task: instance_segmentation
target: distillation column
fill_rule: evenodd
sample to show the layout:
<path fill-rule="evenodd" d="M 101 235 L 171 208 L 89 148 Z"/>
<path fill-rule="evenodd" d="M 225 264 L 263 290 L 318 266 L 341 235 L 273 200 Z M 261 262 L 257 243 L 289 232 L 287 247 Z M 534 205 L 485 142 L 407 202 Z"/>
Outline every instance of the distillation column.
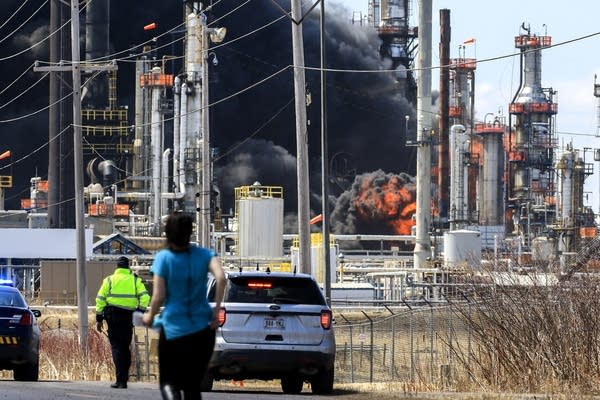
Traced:
<path fill-rule="evenodd" d="M 479 221 L 480 225 L 493 226 L 500 226 L 503 222 L 503 209 L 504 211 L 502 184 L 502 177 L 504 169 L 504 158 L 503 137 L 505 130 L 505 125 L 500 121 L 496 119 L 493 123 L 487 123 L 475 124 L 475 134 L 481 138 L 483 149 L 482 180 L 480 198 L 480 216 Z"/>
<path fill-rule="evenodd" d="M 450 146 L 450 175 L 451 179 L 450 184 L 450 207 L 449 218 L 451 231 L 465 227 L 467 221 L 468 207 L 467 203 L 468 199 L 468 170 L 464 155 L 468 154 L 470 141 L 464 125 L 452 125 L 449 138 Z"/>
<path fill-rule="evenodd" d="M 474 99 L 474 75 L 476 67 L 476 59 L 462 57 L 451 59 L 449 63 L 449 103 L 448 114 L 451 127 L 460 126 L 463 132 L 459 135 L 464 138 L 458 143 L 451 143 L 449 152 L 454 154 L 454 163 L 460 163 L 460 167 L 456 166 L 452 168 L 460 170 L 460 177 L 454 177 L 451 172 L 450 179 L 456 188 L 461 187 L 455 194 L 454 200 L 450 199 L 449 218 L 452 229 L 458 229 L 474 222 L 477 208 L 476 195 L 476 188 L 478 172 L 478 161 L 473 150 L 473 131 L 472 126 Z M 452 148 L 455 144 L 461 148 Z M 450 135 L 452 137 L 452 127 Z"/>
<path fill-rule="evenodd" d="M 521 68 L 520 87 L 509 107 L 510 119 L 514 119 L 514 124 L 508 123 L 513 130 L 509 137 L 508 176 L 509 182 L 507 196 L 507 202 L 512 218 L 507 218 L 506 222 L 513 234 L 519 237 L 523 247 L 529 248 L 533 238 L 541 235 L 549 224 L 554 223 L 555 209 L 553 204 L 555 192 L 554 183 L 554 154 L 556 146 L 556 138 L 554 132 L 554 117 L 557 111 L 557 104 L 552 101 L 554 90 L 541 87 L 541 49 L 551 45 L 551 37 L 531 35 L 528 28 L 525 33 L 515 37 L 515 47 L 520 50 L 520 62 Z"/>
<path fill-rule="evenodd" d="M 156 235 L 160 234 L 162 205 L 162 179 L 161 177 L 163 169 L 161 167 L 164 149 L 163 114 L 166 110 L 164 104 L 166 89 L 173 86 L 173 75 L 168 74 L 164 74 L 160 67 L 155 67 L 149 72 L 141 76 L 140 86 L 149 88 L 151 101 L 151 109 L 150 130 L 151 134 L 149 146 L 150 147 L 151 171 L 151 180 L 150 191 L 152 199 L 149 215 L 152 228 L 152 233 Z"/>
<path fill-rule="evenodd" d="M 396 70 L 396 79 L 403 94 L 411 102 L 415 100 L 416 84 L 412 71 L 414 67 L 414 53 L 416 49 L 414 42 L 417 35 L 417 30 L 413 27 L 409 27 L 409 14 L 410 0 L 369 0 L 369 13 L 368 17 L 369 25 L 377 31 L 382 42 L 380 49 L 380 53 L 381 57 L 392 59 L 392 69 Z"/>

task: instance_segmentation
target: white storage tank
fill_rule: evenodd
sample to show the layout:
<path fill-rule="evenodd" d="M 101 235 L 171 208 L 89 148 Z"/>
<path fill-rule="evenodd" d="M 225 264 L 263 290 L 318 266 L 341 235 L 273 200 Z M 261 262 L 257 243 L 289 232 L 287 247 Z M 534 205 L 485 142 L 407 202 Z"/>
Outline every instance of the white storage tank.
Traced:
<path fill-rule="evenodd" d="M 479 268 L 481 260 L 481 237 L 480 232 L 469 230 L 456 230 L 444 232 L 444 264 L 449 267 L 454 267 L 467 265 L 474 268 Z"/>
<path fill-rule="evenodd" d="M 537 237 L 532 240 L 532 257 L 533 261 L 549 261 L 554 259 L 555 251 L 555 241 L 553 238 L 545 237 Z"/>
<path fill-rule="evenodd" d="M 238 224 L 238 239 L 237 254 L 242 258 L 266 258 L 283 256 L 283 227 L 284 207 L 283 192 L 281 187 L 262 186 L 257 182 L 251 186 L 247 186 L 236 188 L 236 208 Z"/>

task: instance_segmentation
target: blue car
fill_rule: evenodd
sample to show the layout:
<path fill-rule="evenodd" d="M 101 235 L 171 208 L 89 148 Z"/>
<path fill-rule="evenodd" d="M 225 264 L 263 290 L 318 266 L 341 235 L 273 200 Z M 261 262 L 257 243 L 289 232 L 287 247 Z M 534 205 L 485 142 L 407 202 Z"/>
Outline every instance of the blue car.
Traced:
<path fill-rule="evenodd" d="M 41 316 L 41 311 L 30 309 L 20 291 L 14 287 L 0 284 L 0 369 L 13 370 L 14 380 L 19 381 L 37 381 L 39 376 L 39 359 L 40 329 L 36 320 Z"/>

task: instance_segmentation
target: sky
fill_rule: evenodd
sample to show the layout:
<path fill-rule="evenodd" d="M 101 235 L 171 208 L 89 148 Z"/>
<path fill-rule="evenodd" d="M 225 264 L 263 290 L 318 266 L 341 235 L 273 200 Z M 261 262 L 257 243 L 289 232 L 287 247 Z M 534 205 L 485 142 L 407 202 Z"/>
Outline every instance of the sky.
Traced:
<path fill-rule="evenodd" d="M 432 64 L 439 65 L 438 45 L 439 41 L 439 9 L 450 8 L 451 34 L 451 58 L 458 58 L 458 48 L 467 38 L 475 38 L 475 44 L 465 48 L 465 57 L 477 58 L 478 62 L 475 78 L 475 108 L 476 118 L 483 118 L 486 113 L 496 113 L 500 110 L 507 116 L 508 105 L 518 87 L 519 77 L 519 57 L 511 57 L 490 61 L 485 59 L 514 54 L 518 51 L 514 46 L 514 37 L 519 35 L 522 22 L 529 25 L 532 33 L 551 36 L 554 47 L 542 52 L 542 87 L 551 87 L 558 92 L 554 101 L 559 104 L 556 119 L 556 128 L 560 147 L 570 143 L 583 154 L 585 148 L 600 148 L 600 138 L 596 136 L 598 121 L 598 103 L 593 94 L 594 75 L 600 73 L 600 35 L 584 37 L 600 32 L 597 17 L 600 13 L 600 2 L 576 0 L 567 3 L 554 0 L 544 1 L 532 0 L 528 1 L 506 0 L 502 2 L 458 0 L 432 0 Z M 594 174 L 586 178 L 584 204 L 592 207 L 598 214 L 600 202 L 599 194 L 600 172 L 598 162 L 593 162 L 593 152 L 585 150 L 586 163 L 594 163 Z M 352 11 L 367 12 L 368 0 L 343 0 L 344 4 Z M 412 0 L 412 25 L 418 25 L 417 0 Z M 438 90 L 437 73 L 432 73 L 432 90 Z"/>

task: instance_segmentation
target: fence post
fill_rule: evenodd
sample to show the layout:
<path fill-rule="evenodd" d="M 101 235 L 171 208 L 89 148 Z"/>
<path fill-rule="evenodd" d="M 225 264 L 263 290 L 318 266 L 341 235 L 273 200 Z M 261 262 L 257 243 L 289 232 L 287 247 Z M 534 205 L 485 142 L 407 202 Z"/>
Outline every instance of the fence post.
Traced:
<path fill-rule="evenodd" d="M 402 298 L 402 301 L 409 311 L 409 324 L 410 346 L 410 382 L 414 382 L 414 345 L 413 322 L 413 313 L 412 309 L 408 303 Z"/>
<path fill-rule="evenodd" d="M 353 340 L 352 325 L 348 319 L 342 314 L 340 312 L 340 316 L 347 322 L 349 326 L 350 344 L 350 365 L 351 379 L 351 383 L 355 383 L 354 374 L 353 353 Z"/>
<path fill-rule="evenodd" d="M 430 333 L 430 382 L 433 383 L 434 379 L 434 368 L 433 351 L 434 353 L 433 346 L 434 339 L 433 314 L 433 306 L 428 300 L 424 298 L 423 300 L 430 308 L 430 321 L 429 325 Z"/>
<path fill-rule="evenodd" d="M 392 380 L 394 379 L 395 371 L 395 323 L 396 317 L 394 312 L 386 305 L 383 306 L 392 314 L 392 335 L 390 361 L 390 376 Z"/>
<path fill-rule="evenodd" d="M 472 330 L 471 317 L 472 319 L 471 310 L 471 302 L 469 298 L 460 290 L 458 291 L 467 302 L 468 306 L 468 314 L 467 325 L 468 323 L 467 330 L 467 338 L 468 342 L 467 347 L 468 354 L 467 359 L 467 365 L 471 368 L 472 347 L 472 333 L 471 328 Z M 472 380 L 472 375 L 470 370 L 468 374 L 470 380 Z"/>
<path fill-rule="evenodd" d="M 453 363 L 452 364 L 453 356 L 453 321 L 452 304 L 450 300 L 446 295 L 447 294 L 442 293 L 443 298 L 445 299 L 448 305 L 446 308 L 448 317 L 447 326 L 448 345 L 447 352 L 447 363 L 449 366 L 448 375 L 450 378 L 450 374 Z"/>
<path fill-rule="evenodd" d="M 374 344 L 373 342 L 374 338 L 373 325 L 373 321 L 368 315 L 368 314 L 363 311 L 361 311 L 365 317 L 369 320 L 370 328 L 370 348 L 371 352 L 370 359 L 370 378 L 369 382 L 372 383 L 373 381 L 373 373 L 374 351 Z"/>

